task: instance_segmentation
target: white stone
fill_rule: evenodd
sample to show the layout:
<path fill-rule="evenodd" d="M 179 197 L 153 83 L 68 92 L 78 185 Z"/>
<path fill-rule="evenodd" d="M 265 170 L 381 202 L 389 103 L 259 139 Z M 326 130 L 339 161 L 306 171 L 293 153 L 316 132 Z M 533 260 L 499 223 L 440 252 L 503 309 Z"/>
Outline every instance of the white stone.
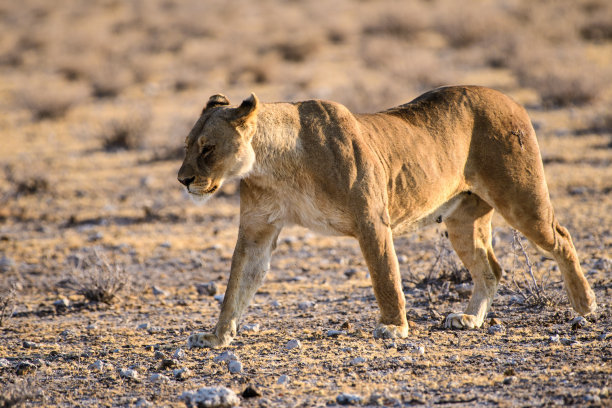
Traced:
<path fill-rule="evenodd" d="M 168 383 L 170 380 L 170 378 L 163 374 L 158 373 L 154 373 L 150 375 L 149 379 L 151 382 L 160 383 Z"/>
<path fill-rule="evenodd" d="M 184 391 L 180 398 L 185 401 L 187 407 L 200 408 L 198 407 L 215 408 L 228 408 L 240 405 L 240 400 L 236 394 L 231 390 L 225 387 L 204 387 L 194 391 Z"/>
<path fill-rule="evenodd" d="M 316 306 L 315 302 L 309 301 L 298 302 L 298 308 L 303 311 L 314 308 Z"/>
<path fill-rule="evenodd" d="M 225 351 L 213 358 L 214 363 L 215 362 L 222 362 L 237 361 L 238 357 L 231 351 Z"/>
<path fill-rule="evenodd" d="M 336 337 L 340 335 L 346 335 L 347 333 L 346 331 L 340 330 L 334 330 L 332 329 L 327 331 L 326 335 L 330 337 Z"/>
<path fill-rule="evenodd" d="M 358 365 L 363 363 L 367 360 L 364 358 L 359 356 L 355 358 L 350 361 L 350 365 Z"/>
<path fill-rule="evenodd" d="M 257 323 L 249 323 L 244 325 L 243 324 L 242 331 L 244 332 L 251 333 L 255 333 L 260 331 L 260 325 Z"/>
<path fill-rule="evenodd" d="M 119 374 L 121 377 L 133 380 L 137 380 L 139 379 L 139 375 L 137 371 L 133 369 L 128 369 L 121 369 L 119 373 Z"/>
<path fill-rule="evenodd" d="M 214 299 L 220 303 L 222 303 L 224 299 L 224 294 L 219 294 L 214 296 Z"/>
<path fill-rule="evenodd" d="M 301 348 L 301 343 L 300 341 L 296 339 L 291 339 L 293 340 L 288 341 L 285 347 L 285 348 L 290 350 L 296 348 Z"/>
<path fill-rule="evenodd" d="M 353 394 L 343 393 L 339 395 L 338 395 L 336 399 L 336 402 L 341 405 L 354 405 L 361 404 L 363 400 L 361 396 Z"/>
<path fill-rule="evenodd" d="M 233 360 L 228 363 L 228 369 L 230 373 L 234 374 L 238 374 L 242 372 L 243 368 L 242 363 L 239 361 Z"/>
<path fill-rule="evenodd" d="M 172 357 L 179 360 L 185 357 L 185 352 L 183 349 L 179 348 L 174 352 Z"/>
<path fill-rule="evenodd" d="M 280 376 L 277 381 L 277 384 L 281 385 L 285 385 L 289 383 L 290 381 L 290 380 L 289 376 L 283 374 L 283 375 Z"/>

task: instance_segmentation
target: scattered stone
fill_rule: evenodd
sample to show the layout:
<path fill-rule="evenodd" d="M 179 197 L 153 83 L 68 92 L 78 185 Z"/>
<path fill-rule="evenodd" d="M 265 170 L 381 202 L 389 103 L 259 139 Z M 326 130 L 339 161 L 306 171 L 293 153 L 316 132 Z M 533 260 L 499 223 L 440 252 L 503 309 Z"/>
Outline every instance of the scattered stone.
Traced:
<path fill-rule="evenodd" d="M 179 365 L 179 361 L 175 359 L 163 359 L 160 364 L 159 368 L 163 370 L 166 369 L 170 369 L 177 368 Z"/>
<path fill-rule="evenodd" d="M 451 362 L 455 363 L 460 361 L 460 359 L 458 355 L 453 355 L 448 358 L 450 362 Z"/>
<path fill-rule="evenodd" d="M 91 324 L 90 324 L 85 327 L 87 331 L 88 330 L 97 330 L 98 328 L 99 327 L 95 324 L 93 323 Z"/>
<path fill-rule="evenodd" d="M 505 330 L 504 326 L 500 324 L 496 324 L 491 326 L 488 328 L 488 333 L 492 335 L 499 334 L 503 333 Z"/>
<path fill-rule="evenodd" d="M 150 323 L 149 325 L 148 321 L 137 326 L 137 329 L 140 330 L 148 330 L 150 327 Z"/>
<path fill-rule="evenodd" d="M 588 322 L 585 318 L 581 316 L 578 316 L 573 319 L 570 322 L 572 330 L 576 330 L 580 328 L 585 327 L 588 323 Z"/>
<path fill-rule="evenodd" d="M 173 375 L 177 380 L 182 381 L 183 381 L 193 376 L 193 372 L 188 368 L 179 368 L 181 369 L 177 369 L 173 370 Z"/>
<path fill-rule="evenodd" d="M 137 408 L 146 408 L 153 407 L 153 404 L 143 398 L 140 398 L 135 402 L 134 407 Z"/>
<path fill-rule="evenodd" d="M 298 303 L 298 308 L 303 311 L 314 308 L 316 306 L 315 302 L 309 301 L 305 301 Z"/>
<path fill-rule="evenodd" d="M 357 269 L 353 268 L 351 268 L 346 270 L 345 269 L 344 274 L 345 276 L 350 279 L 351 278 L 357 274 Z"/>
<path fill-rule="evenodd" d="M 252 385 L 248 385 L 246 389 L 242 392 L 241 396 L 246 399 L 254 398 L 259 396 L 260 398 L 261 394 L 256 386 Z"/>
<path fill-rule="evenodd" d="M 341 329 L 344 330 L 349 331 L 353 329 L 352 325 L 349 321 L 345 321 L 341 326 Z"/>
<path fill-rule="evenodd" d="M 100 232 L 96 232 L 92 234 L 88 237 L 88 239 L 91 243 L 92 242 L 98 241 L 103 239 L 104 238 L 104 234 Z"/>
<path fill-rule="evenodd" d="M 17 363 L 16 370 L 16 375 L 21 376 L 35 372 L 38 368 L 36 365 L 29 362 L 23 362 Z"/>
<path fill-rule="evenodd" d="M 165 354 L 161 351 L 160 352 L 159 350 L 154 352 L 154 358 L 159 359 L 163 359 L 165 358 Z"/>
<path fill-rule="evenodd" d="M 329 337 L 337 337 L 341 335 L 346 335 L 347 333 L 346 331 L 342 330 L 335 330 L 331 329 L 327 331 L 326 334 Z"/>
<path fill-rule="evenodd" d="M 21 343 L 24 348 L 35 349 L 40 348 L 40 345 L 34 342 L 33 342 L 25 340 Z"/>
<path fill-rule="evenodd" d="M 214 296 L 214 299 L 220 303 L 222 303 L 224 299 L 224 294 L 219 294 Z"/>
<path fill-rule="evenodd" d="M 559 334 L 554 334 L 549 337 L 549 342 L 552 343 L 558 343 L 560 342 L 560 338 Z"/>
<path fill-rule="evenodd" d="M 164 248 L 168 249 L 172 247 L 172 244 L 168 241 L 166 241 L 161 243 L 158 245 L 162 248 Z"/>
<path fill-rule="evenodd" d="M 168 383 L 170 380 L 170 378 L 160 373 L 153 373 L 149 378 L 149 379 L 151 382 L 160 383 Z"/>
<path fill-rule="evenodd" d="M 278 378 L 277 383 L 279 385 L 285 385 L 289 383 L 290 381 L 290 380 L 289 376 L 283 374 Z"/>
<path fill-rule="evenodd" d="M 61 298 L 53 302 L 53 306 L 57 309 L 59 310 L 63 310 L 69 307 L 71 305 L 70 304 L 69 300 L 65 298 Z"/>
<path fill-rule="evenodd" d="M 415 347 L 413 351 L 414 353 L 423 356 L 425 354 L 425 350 L 423 346 L 417 346 L 419 347 Z"/>
<path fill-rule="evenodd" d="M 139 375 L 137 371 L 133 369 L 128 368 L 126 369 L 120 369 L 119 373 L 120 377 L 125 378 L 131 380 L 138 381 L 139 379 Z"/>
<path fill-rule="evenodd" d="M 238 361 L 238 357 L 231 351 L 228 350 L 223 352 L 215 357 L 213 359 L 214 362 L 221 362 Z"/>
<path fill-rule="evenodd" d="M 248 333 L 254 333 L 259 332 L 260 328 L 260 325 L 257 323 L 250 323 L 243 325 L 242 330 L 243 332 Z"/>
<path fill-rule="evenodd" d="M 398 262 L 398 263 L 403 264 L 409 263 L 408 262 L 409 258 L 405 255 L 402 254 L 397 256 Z"/>
<path fill-rule="evenodd" d="M 515 382 L 516 381 L 516 377 L 514 376 L 509 376 L 505 378 L 504 377 L 503 384 L 508 385 L 509 385 Z"/>
<path fill-rule="evenodd" d="M 179 360 L 184 358 L 185 356 L 186 355 L 184 350 L 180 348 L 178 348 L 173 354 L 172 358 Z"/>
<path fill-rule="evenodd" d="M 280 302 L 276 300 L 272 300 L 270 303 L 270 306 L 273 307 L 279 307 L 281 306 Z"/>
<path fill-rule="evenodd" d="M 15 266 L 16 265 L 13 259 L 10 258 L 3 255 L 0 259 L 0 272 L 4 272 L 3 273 L 11 271 Z"/>
<path fill-rule="evenodd" d="M 336 402 L 340 405 L 357 405 L 362 403 L 363 399 L 361 396 L 353 394 L 343 393 L 339 395 L 338 395 L 336 399 Z"/>
<path fill-rule="evenodd" d="M 462 283 L 460 284 L 456 284 L 454 287 L 456 292 L 462 297 L 469 297 L 473 290 L 473 285 L 470 283 Z"/>
<path fill-rule="evenodd" d="M 289 350 L 297 348 L 301 348 L 301 342 L 297 339 L 293 339 L 289 341 L 288 341 L 285 347 L 285 348 Z"/>
<path fill-rule="evenodd" d="M 75 334 L 75 332 L 69 329 L 66 329 L 60 333 L 60 336 L 65 338 L 76 335 Z"/>
<path fill-rule="evenodd" d="M 242 373 L 243 367 L 241 362 L 236 360 L 234 360 L 229 362 L 228 363 L 228 369 L 231 374 L 238 374 Z"/>
<path fill-rule="evenodd" d="M 240 404 L 240 400 L 236 394 L 231 390 L 225 387 L 204 387 L 194 391 L 184 391 L 180 398 L 186 403 L 188 408 L 198 408 L 202 407 L 209 408 L 231 408 Z"/>
<path fill-rule="evenodd" d="M 158 296 L 166 296 L 167 294 L 167 292 L 156 286 L 152 286 L 152 291 L 153 295 Z"/>
<path fill-rule="evenodd" d="M 196 284 L 196 289 L 199 295 L 204 295 L 213 296 L 217 294 L 218 290 L 218 288 L 215 282 L 211 282 L 207 283 Z"/>
<path fill-rule="evenodd" d="M 101 360 L 96 360 L 95 362 L 91 364 L 88 368 L 92 371 L 96 371 L 100 372 L 108 370 L 112 370 L 113 366 L 109 363 L 107 363 Z"/>
<path fill-rule="evenodd" d="M 499 319 L 496 317 L 492 317 L 491 319 L 490 317 L 489 324 L 491 326 L 497 325 L 501 325 L 503 324 L 500 319 Z"/>
<path fill-rule="evenodd" d="M 559 341 L 561 341 L 561 343 L 567 346 L 580 346 L 581 344 L 578 340 L 571 338 L 572 339 L 563 338 Z"/>
<path fill-rule="evenodd" d="M 598 340 L 602 341 L 607 339 L 611 337 L 612 337 L 612 332 L 604 332 L 598 336 Z"/>
<path fill-rule="evenodd" d="M 389 349 L 393 348 L 397 348 L 397 344 L 395 342 L 391 342 L 387 344 L 385 344 L 385 348 Z"/>
<path fill-rule="evenodd" d="M 0 358 L 0 368 L 6 368 L 11 366 L 12 365 L 8 360 L 4 358 Z"/>
<path fill-rule="evenodd" d="M 353 366 L 362 364 L 367 360 L 364 358 L 359 356 L 351 360 L 349 364 Z"/>

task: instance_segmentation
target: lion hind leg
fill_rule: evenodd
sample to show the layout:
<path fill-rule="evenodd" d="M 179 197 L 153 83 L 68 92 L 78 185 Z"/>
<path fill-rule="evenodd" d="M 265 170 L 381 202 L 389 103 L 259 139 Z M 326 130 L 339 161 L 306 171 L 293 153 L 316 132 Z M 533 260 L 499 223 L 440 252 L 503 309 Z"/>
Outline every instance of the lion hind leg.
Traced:
<path fill-rule="evenodd" d="M 453 247 L 465 266 L 471 274 L 474 285 L 473 293 L 466 308 L 463 313 L 450 313 L 444 323 L 445 328 L 462 328 L 471 329 L 481 327 L 495 295 L 502 272 L 501 268 L 493 252 L 492 246 L 491 221 L 493 210 L 490 206 L 476 195 L 472 194 L 464 198 L 460 205 L 445 221 L 448 230 L 449 238 Z"/>

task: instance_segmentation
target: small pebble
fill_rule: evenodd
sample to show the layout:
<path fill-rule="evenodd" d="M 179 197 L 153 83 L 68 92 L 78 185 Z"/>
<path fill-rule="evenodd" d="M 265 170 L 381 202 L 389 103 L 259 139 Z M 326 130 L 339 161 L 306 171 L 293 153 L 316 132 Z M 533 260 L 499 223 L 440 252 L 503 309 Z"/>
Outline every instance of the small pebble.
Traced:
<path fill-rule="evenodd" d="M 38 368 L 36 365 L 28 362 L 21 362 L 17 364 L 16 369 L 16 373 L 18 376 L 22 376 L 31 373 L 35 372 Z"/>
<path fill-rule="evenodd" d="M 193 372 L 188 368 L 179 368 L 181 369 L 177 369 L 173 370 L 173 376 L 178 380 L 182 381 L 187 379 L 193 376 Z"/>
<path fill-rule="evenodd" d="M 92 242 L 98 241 L 104 238 L 104 234 L 103 234 L 100 232 L 96 232 L 93 234 L 91 234 L 88 238 L 89 241 Z"/>
<path fill-rule="evenodd" d="M 177 368 L 179 365 L 179 361 L 175 359 L 163 359 L 160 364 L 159 367 L 161 369 L 170 369 Z"/>
<path fill-rule="evenodd" d="M 153 373 L 149 378 L 150 381 L 157 383 L 168 383 L 170 380 L 170 378 L 165 375 L 158 373 Z"/>
<path fill-rule="evenodd" d="M 119 373 L 120 377 L 136 381 L 139 379 L 139 375 L 137 371 L 133 369 L 120 369 Z"/>
<path fill-rule="evenodd" d="M 291 339 L 293 340 L 288 341 L 285 347 L 285 348 L 290 350 L 293 349 L 297 348 L 301 348 L 301 343 L 300 341 L 296 339 Z"/>
<path fill-rule="evenodd" d="M 272 300 L 270 303 L 270 306 L 273 307 L 279 307 L 281 306 L 280 302 L 276 300 Z"/>
<path fill-rule="evenodd" d="M 25 340 L 22 342 L 22 346 L 25 348 L 36 349 L 40 347 L 37 343 Z"/>
<path fill-rule="evenodd" d="M 423 356 L 425 354 L 425 350 L 423 346 L 419 346 L 414 349 L 414 353 Z"/>
<path fill-rule="evenodd" d="M 134 407 L 137 408 L 146 408 L 153 407 L 153 404 L 143 398 L 140 398 L 135 402 Z"/>
<path fill-rule="evenodd" d="M 219 301 L 217 302 L 222 303 L 224 299 L 224 294 L 219 294 L 214 296 L 214 300 Z"/>
<path fill-rule="evenodd" d="M 239 359 L 238 358 L 233 352 L 228 350 L 221 353 L 215 357 L 213 359 L 214 362 L 223 362 L 236 361 Z"/>
<path fill-rule="evenodd" d="M 179 360 L 184 358 L 185 356 L 186 355 L 184 350 L 180 348 L 178 348 L 173 354 L 172 358 Z"/>
<path fill-rule="evenodd" d="M 4 358 L 0 358 L 0 368 L 4 368 L 9 367 L 12 365 L 8 360 Z"/>
<path fill-rule="evenodd" d="M 225 387 L 204 387 L 194 391 L 184 391 L 180 397 L 188 407 L 224 408 L 234 407 L 240 405 L 240 399 L 233 391 Z"/>
<path fill-rule="evenodd" d="M 160 352 L 159 350 L 154 352 L 154 358 L 159 359 L 163 359 L 165 358 L 165 354 L 161 351 Z"/>
<path fill-rule="evenodd" d="M 345 276 L 350 279 L 351 278 L 357 274 L 357 269 L 353 268 L 351 268 L 346 270 L 345 269 L 344 274 Z"/>
<path fill-rule="evenodd" d="M 365 362 L 366 360 L 365 358 L 361 357 L 356 357 L 350 361 L 350 365 L 354 365 L 353 366 L 361 364 Z"/>
<path fill-rule="evenodd" d="M 13 259 L 9 258 L 3 255 L 0 259 L 0 272 L 8 272 L 12 270 L 15 266 L 16 265 Z"/>
<path fill-rule="evenodd" d="M 567 346 L 578 346 L 582 344 L 578 341 L 579 340 L 563 338 L 559 341 L 561 341 L 561 343 Z"/>
<path fill-rule="evenodd" d="M 243 332 L 248 333 L 254 333 L 259 332 L 260 328 L 260 325 L 257 323 L 250 323 L 243 325 L 242 330 Z"/>
<path fill-rule="evenodd" d="M 70 305 L 70 303 L 68 299 L 62 298 L 63 299 L 59 299 L 53 302 L 53 306 L 57 309 L 64 309 L 69 307 Z"/>
<path fill-rule="evenodd" d="M 215 282 L 211 282 L 207 283 L 196 284 L 196 289 L 199 295 L 204 295 L 213 296 L 217 294 L 218 290 L 218 288 Z"/>
<path fill-rule="evenodd" d="M 161 243 L 158 245 L 162 248 L 164 248 L 168 249 L 172 247 L 172 244 L 168 241 L 166 241 Z"/>
<path fill-rule="evenodd" d="M 558 343 L 560 342 L 560 338 L 559 334 L 554 334 L 549 337 L 549 342 L 554 343 Z"/>
<path fill-rule="evenodd" d="M 604 332 L 598 336 L 598 340 L 602 341 L 607 339 L 608 338 L 612 337 L 612 332 Z"/>
<path fill-rule="evenodd" d="M 167 294 L 167 292 L 156 286 L 152 286 L 152 291 L 153 295 L 158 296 L 166 296 Z"/>
<path fill-rule="evenodd" d="M 280 376 L 277 381 L 277 384 L 281 385 L 285 385 L 289 383 L 290 381 L 290 380 L 289 376 L 283 374 L 283 375 Z"/>
<path fill-rule="evenodd" d="M 90 324 L 85 327 L 87 331 L 88 330 L 97 330 L 98 328 L 99 327 L 95 324 Z"/>
<path fill-rule="evenodd" d="M 327 331 L 326 334 L 329 337 L 337 337 L 341 335 L 346 335 L 347 333 L 346 331 L 342 330 L 335 330 L 331 329 Z"/>
<path fill-rule="evenodd" d="M 298 304 L 298 308 L 303 311 L 311 309 L 315 307 L 316 306 L 315 302 L 309 301 L 304 301 L 299 303 Z"/>
<path fill-rule="evenodd" d="M 508 385 L 509 385 L 515 382 L 516 381 L 516 377 L 514 376 L 509 376 L 505 378 L 504 377 L 503 384 Z"/>
<path fill-rule="evenodd" d="M 242 363 L 239 361 L 233 360 L 228 363 L 228 369 L 230 373 L 235 374 L 239 374 L 242 372 L 243 368 Z"/>
<path fill-rule="evenodd" d="M 146 323 L 143 323 L 137 326 L 137 329 L 140 330 L 145 330 L 149 329 L 150 325 L 148 322 L 144 322 Z"/>
<path fill-rule="evenodd" d="M 408 262 L 408 257 L 405 255 L 402 254 L 397 256 L 398 262 L 398 263 L 403 264 L 409 263 Z"/>
<path fill-rule="evenodd" d="M 499 324 L 494 324 L 496 325 L 493 325 L 488 328 L 488 333 L 492 335 L 499 334 L 503 333 L 504 331 L 505 330 L 503 325 Z"/>
<path fill-rule="evenodd" d="M 362 403 L 363 399 L 361 396 L 353 394 L 343 393 L 339 395 L 338 395 L 336 399 L 336 402 L 340 405 L 357 405 Z"/>
<path fill-rule="evenodd" d="M 101 360 L 96 360 L 95 362 L 88 366 L 88 368 L 92 371 L 99 371 L 97 372 L 113 369 L 112 365 Z"/>
<path fill-rule="evenodd" d="M 469 297 L 473 290 L 473 285 L 469 283 L 462 283 L 460 284 L 456 284 L 454 287 L 455 291 L 462 297 Z"/>

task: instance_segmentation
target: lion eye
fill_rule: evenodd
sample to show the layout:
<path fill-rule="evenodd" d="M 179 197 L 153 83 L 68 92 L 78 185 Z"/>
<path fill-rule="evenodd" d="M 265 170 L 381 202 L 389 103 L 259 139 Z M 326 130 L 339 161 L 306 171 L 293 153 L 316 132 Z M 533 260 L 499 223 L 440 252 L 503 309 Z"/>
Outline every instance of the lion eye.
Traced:
<path fill-rule="evenodd" d="M 202 152 L 201 150 L 200 156 L 203 158 L 207 156 L 211 153 L 213 152 L 215 147 L 211 145 L 206 145 L 202 147 Z"/>

